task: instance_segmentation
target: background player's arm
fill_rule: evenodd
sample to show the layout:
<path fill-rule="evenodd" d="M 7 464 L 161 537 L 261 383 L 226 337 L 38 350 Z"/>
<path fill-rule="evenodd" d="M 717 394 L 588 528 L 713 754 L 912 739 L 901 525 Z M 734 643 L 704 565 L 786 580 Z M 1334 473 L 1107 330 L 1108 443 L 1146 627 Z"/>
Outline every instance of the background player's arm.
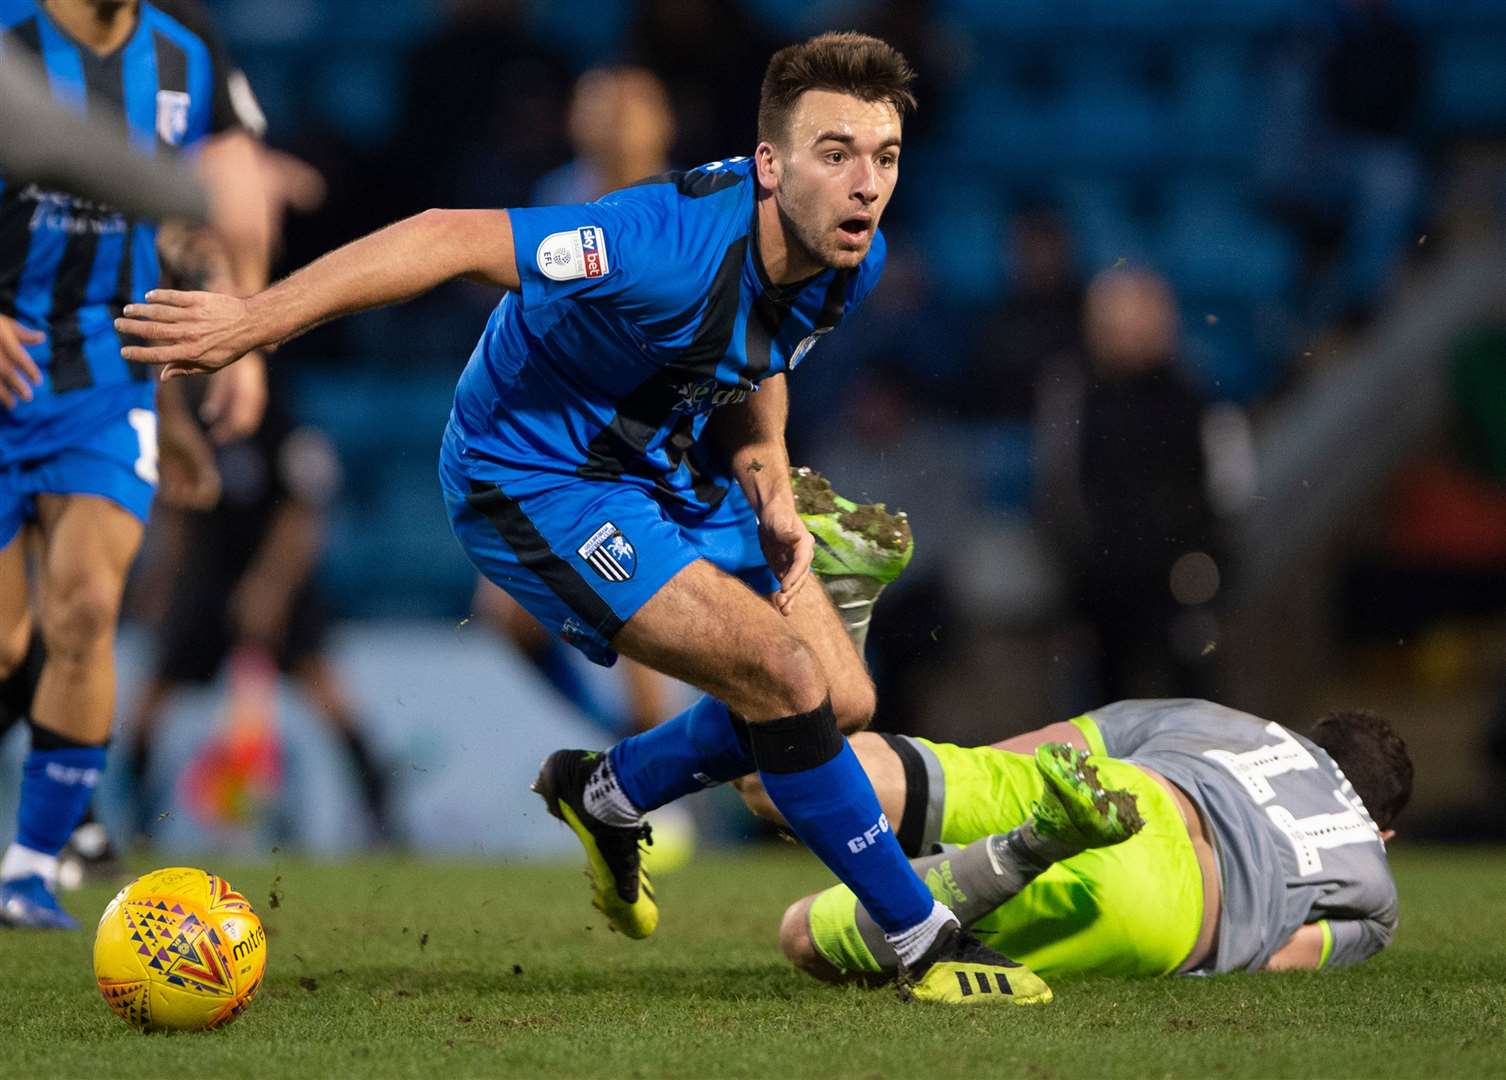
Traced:
<path fill-rule="evenodd" d="M 261 143 L 243 128 L 232 128 L 205 141 L 200 154 L 200 169 L 211 197 L 211 228 L 213 237 L 223 248 L 227 277 L 222 290 L 249 297 L 267 286 L 273 246 L 271 201 L 260 160 Z M 217 442 L 225 442 L 251 434 L 259 426 L 267 401 L 265 362 L 260 354 L 251 354 L 234 370 L 212 378 L 200 412 Z"/>
<path fill-rule="evenodd" d="M 212 450 L 191 413 L 178 384 L 159 384 L 157 392 L 159 474 L 161 496 L 171 506 L 182 509 L 209 510 L 218 502 L 221 490 L 221 479 Z"/>
<path fill-rule="evenodd" d="M 814 549 L 813 539 L 797 513 L 789 476 L 789 463 L 785 440 L 785 426 L 788 410 L 788 388 L 784 374 L 769 377 L 739 405 L 723 407 L 716 415 L 712 433 L 728 458 L 734 473 L 759 518 L 761 543 L 770 566 L 780 578 L 781 590 L 774 598 L 777 608 L 784 612 L 807 576 Z"/>
<path fill-rule="evenodd" d="M 431 210 L 396 223 L 335 250 L 248 300 L 214 293 L 152 290 L 147 303 L 129 305 L 116 328 L 144 339 L 150 344 L 124 348 L 121 354 L 128 360 L 165 365 L 164 376 L 217 370 L 255 349 L 277 345 L 321 324 L 349 314 L 409 299 L 456 277 L 469 276 L 507 290 L 520 288 L 509 216 L 502 210 Z"/>

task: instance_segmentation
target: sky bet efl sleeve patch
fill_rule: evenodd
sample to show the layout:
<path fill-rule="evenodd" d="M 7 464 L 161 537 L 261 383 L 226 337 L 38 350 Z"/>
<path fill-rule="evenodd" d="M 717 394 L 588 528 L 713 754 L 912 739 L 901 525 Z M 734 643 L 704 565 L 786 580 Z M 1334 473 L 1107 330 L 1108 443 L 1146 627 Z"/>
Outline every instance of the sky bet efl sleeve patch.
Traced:
<path fill-rule="evenodd" d="M 551 233 L 540 242 L 536 254 L 537 267 L 547 277 L 556 281 L 601 278 L 611 271 L 603 230 L 596 226 L 583 226 L 571 230 Z"/>

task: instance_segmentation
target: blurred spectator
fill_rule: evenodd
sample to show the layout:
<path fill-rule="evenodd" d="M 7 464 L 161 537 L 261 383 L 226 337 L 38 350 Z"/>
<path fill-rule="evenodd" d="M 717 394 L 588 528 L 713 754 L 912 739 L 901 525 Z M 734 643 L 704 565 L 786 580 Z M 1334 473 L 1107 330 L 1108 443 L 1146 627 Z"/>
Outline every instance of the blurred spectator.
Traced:
<path fill-rule="evenodd" d="M 1090 366 L 1085 375 L 1071 360 L 1060 360 L 1047 371 L 1041 390 L 1038 431 L 1042 472 L 1040 514 L 1067 566 L 1076 611 L 1093 631 L 1097 685 L 1087 701 L 1136 697 L 1207 696 L 1210 690 L 1207 660 L 1218 631 L 1207 606 L 1218 590 L 1220 573 L 1214 552 L 1214 513 L 1204 487 L 1209 473 L 1203 445 L 1206 402 L 1176 366 L 1179 318 L 1175 299 L 1166 280 L 1149 271 L 1115 269 L 1094 278 L 1086 293 L 1084 331 Z"/>
<path fill-rule="evenodd" d="M 1054 210 L 1036 209 L 1017 214 L 1010 223 L 1011 273 L 1007 292 L 997 307 L 985 317 L 961 391 L 956 396 L 956 407 L 961 416 L 995 419 L 1027 419 L 1035 412 L 1034 395 L 1042 372 L 1058 366 L 1081 367 L 1083 288 L 1077 275 L 1067 223 Z"/>
<path fill-rule="evenodd" d="M 537 205 L 558 205 L 586 202 L 650 176 L 667 171 L 676 126 L 663 83 L 649 70 L 633 67 L 589 69 L 575 82 L 568 113 L 568 132 L 576 156 L 565 165 L 546 174 L 535 187 L 532 201 Z"/>
<path fill-rule="evenodd" d="M 135 826 L 143 832 L 159 808 L 157 794 L 170 787 L 151 772 L 159 724 L 181 687 L 212 681 L 229 655 L 269 657 L 307 696 L 346 752 L 378 835 L 387 836 L 387 784 L 341 678 L 325 651 L 326 614 L 314 579 L 327 508 L 340 486 L 340 466 L 332 446 L 318 430 L 295 425 L 275 379 L 265 419 L 256 435 L 217 448 L 217 462 L 223 483 L 219 507 L 205 513 L 165 512 L 153 523 L 178 557 L 166 560 L 177 570 L 170 584 L 155 672 L 138 699 L 127 756 L 136 808 Z"/>
<path fill-rule="evenodd" d="M 669 170 L 669 151 L 674 139 L 675 121 L 663 83 L 648 70 L 631 66 L 588 69 L 574 84 L 568 115 L 568 130 L 575 158 L 541 178 L 532 197 L 536 206 L 589 202 L 637 181 Z M 616 738 L 651 728 L 668 717 L 668 682 L 663 676 L 623 656 L 616 665 L 624 685 L 624 706 L 619 708 L 597 692 L 581 672 L 575 650 L 551 634 L 503 590 L 484 578 L 478 578 L 473 601 L 473 614 L 513 645 L 550 685 L 593 722 Z"/>

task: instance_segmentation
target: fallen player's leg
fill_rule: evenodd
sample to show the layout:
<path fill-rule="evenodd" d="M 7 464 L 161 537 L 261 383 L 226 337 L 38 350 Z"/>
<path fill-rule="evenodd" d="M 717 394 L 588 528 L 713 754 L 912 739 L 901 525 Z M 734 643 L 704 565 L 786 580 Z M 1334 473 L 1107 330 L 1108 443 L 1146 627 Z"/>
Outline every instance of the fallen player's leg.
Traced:
<path fill-rule="evenodd" d="M 906 768 L 881 770 L 877 789 L 892 802 L 903 788 L 901 839 L 908 847 L 965 844 L 964 848 L 915 859 L 914 864 L 934 896 L 946 903 L 981 940 L 1046 976 L 1063 971 L 1147 975 L 1175 972 L 1195 943 L 1202 914 L 1202 889 L 1196 857 L 1178 809 L 1164 786 L 1130 763 L 1045 747 L 1038 758 L 985 748 L 968 749 L 891 736 L 884 750 L 913 759 Z M 880 979 L 894 970 L 894 959 L 851 894 L 839 886 L 797 902 L 787 911 L 779 933 L 785 954 L 803 971 L 824 979 Z M 866 756 L 883 758 L 881 751 L 865 745 Z"/>

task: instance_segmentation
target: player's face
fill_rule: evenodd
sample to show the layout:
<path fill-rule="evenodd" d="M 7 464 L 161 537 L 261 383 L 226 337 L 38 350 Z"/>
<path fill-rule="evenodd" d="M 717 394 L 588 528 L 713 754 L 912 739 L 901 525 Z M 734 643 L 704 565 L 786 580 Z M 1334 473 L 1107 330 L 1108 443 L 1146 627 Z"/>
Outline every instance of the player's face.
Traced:
<path fill-rule="evenodd" d="M 775 148 L 776 201 L 786 228 L 804 252 L 823 267 L 854 268 L 866 256 L 898 178 L 901 126 L 898 112 L 887 102 L 869 102 L 838 92 L 813 90 L 802 95 L 793 113 L 784 146 Z"/>

